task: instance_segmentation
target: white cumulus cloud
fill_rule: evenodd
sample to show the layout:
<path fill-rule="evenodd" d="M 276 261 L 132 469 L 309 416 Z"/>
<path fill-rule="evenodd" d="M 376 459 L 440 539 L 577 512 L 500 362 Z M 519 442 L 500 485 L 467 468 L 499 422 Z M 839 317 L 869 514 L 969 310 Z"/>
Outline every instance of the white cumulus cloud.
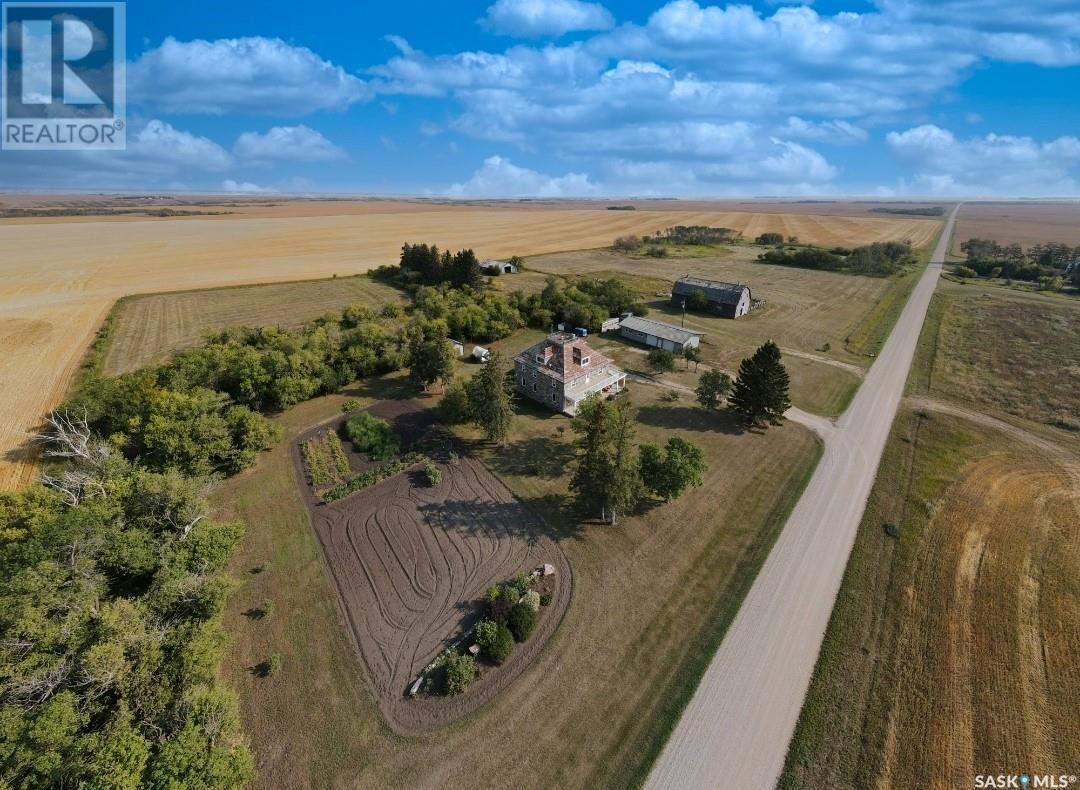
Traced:
<path fill-rule="evenodd" d="M 231 179 L 227 179 L 222 182 L 221 187 L 222 191 L 233 193 L 262 193 L 275 192 L 276 190 L 267 187 L 263 187 L 248 181 L 238 181 Z"/>
<path fill-rule="evenodd" d="M 238 137 L 233 147 L 233 152 L 238 158 L 256 162 L 267 162 L 285 160 L 309 162 L 343 160 L 348 158 L 346 152 L 317 131 L 305 125 L 296 126 L 277 126 L 262 134 L 255 132 L 245 132 Z"/>
<path fill-rule="evenodd" d="M 131 101 L 169 113 L 202 114 L 250 113 L 294 117 L 326 109 L 344 109 L 356 102 L 370 98 L 371 90 L 363 81 L 320 57 L 309 49 L 288 44 L 276 38 L 252 37 L 231 39 L 179 41 L 169 36 L 160 46 L 145 53 L 128 66 L 128 88 Z"/>
<path fill-rule="evenodd" d="M 778 134 L 785 138 L 804 140 L 842 145 L 851 145 L 865 142 L 869 136 L 865 130 L 844 120 L 809 121 L 797 116 L 790 116 L 782 127 L 778 130 Z"/>
<path fill-rule="evenodd" d="M 447 195 L 458 197 L 530 197 L 557 198 L 591 196 L 599 194 L 601 188 L 590 180 L 587 174 L 571 173 L 555 177 L 513 164 L 510 159 L 495 155 L 486 159 L 481 168 L 475 171 L 468 181 L 454 184 L 446 191 Z"/>
<path fill-rule="evenodd" d="M 497 0 L 487 11 L 481 23 L 498 33 L 525 37 L 560 36 L 568 32 L 606 30 L 614 27 L 615 21 L 610 12 L 600 4 L 578 0 Z"/>
<path fill-rule="evenodd" d="M 926 191 L 945 194 L 974 195 L 982 194 L 1044 196 L 1076 193 L 1080 176 L 1080 138 L 1066 135 L 1043 143 L 1027 136 L 1002 135 L 991 133 L 980 137 L 958 138 L 950 131 L 932 124 L 925 124 L 900 132 L 890 132 L 886 137 L 887 145 L 900 161 L 912 168 L 913 174 L 908 184 L 910 191 Z"/>

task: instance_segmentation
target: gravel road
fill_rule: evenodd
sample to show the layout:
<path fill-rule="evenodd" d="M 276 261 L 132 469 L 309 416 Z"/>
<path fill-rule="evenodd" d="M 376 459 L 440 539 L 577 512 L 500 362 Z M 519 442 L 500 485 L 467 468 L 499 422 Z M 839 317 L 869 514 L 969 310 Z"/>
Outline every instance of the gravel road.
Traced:
<path fill-rule="evenodd" d="M 646 786 L 654 790 L 687 790 L 724 787 L 766 790 L 776 785 L 814 668 L 832 608 L 895 413 L 901 398 L 927 308 L 938 280 L 957 210 L 950 215 L 928 267 L 917 284 L 896 325 L 853 400 L 825 442 L 825 453 L 664 749 L 654 765 Z"/>

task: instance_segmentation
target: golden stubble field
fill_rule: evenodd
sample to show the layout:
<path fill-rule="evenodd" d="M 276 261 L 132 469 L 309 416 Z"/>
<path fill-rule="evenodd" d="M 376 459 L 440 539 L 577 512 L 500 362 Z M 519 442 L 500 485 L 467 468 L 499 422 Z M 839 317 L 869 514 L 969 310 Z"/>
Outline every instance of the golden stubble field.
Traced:
<path fill-rule="evenodd" d="M 951 252 L 956 255 L 962 255 L 961 244 L 971 238 L 993 239 L 1002 244 L 1018 243 L 1026 248 L 1038 243 L 1057 242 L 1080 246 L 1080 200 L 1054 202 L 965 202 L 958 214 Z"/>
<path fill-rule="evenodd" d="M 775 214 L 708 210 L 698 201 L 692 210 L 676 210 L 667 202 L 663 210 L 607 211 L 602 205 L 566 207 L 504 204 L 462 205 L 417 202 L 299 201 L 280 201 L 263 207 L 248 205 L 231 215 L 164 219 L 79 217 L 0 221 L 0 238 L 4 249 L 0 294 L 0 490 L 27 483 L 34 471 L 26 444 L 27 436 L 45 413 L 59 402 L 100 322 L 118 297 L 131 294 L 354 274 L 394 260 L 403 241 L 430 241 L 445 247 L 473 247 L 481 257 L 531 254 L 606 245 L 619 234 L 652 232 L 675 224 L 719 225 L 741 230 L 747 237 L 774 230 L 809 242 L 857 244 L 889 239 L 909 239 L 916 244 L 925 243 L 940 225 L 936 220 Z"/>

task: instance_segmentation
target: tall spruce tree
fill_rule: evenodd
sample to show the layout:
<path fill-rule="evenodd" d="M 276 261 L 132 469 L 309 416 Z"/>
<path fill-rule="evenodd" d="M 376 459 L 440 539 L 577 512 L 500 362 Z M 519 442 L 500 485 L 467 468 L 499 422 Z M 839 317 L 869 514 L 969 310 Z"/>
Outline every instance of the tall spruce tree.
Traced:
<path fill-rule="evenodd" d="M 500 354 L 494 353 L 467 385 L 469 409 L 473 422 L 484 430 L 486 438 L 490 441 L 505 444 L 513 412 L 513 404 L 514 390 L 508 374 L 508 366 Z"/>
<path fill-rule="evenodd" d="M 611 524 L 615 524 L 619 514 L 631 511 L 639 501 L 641 494 L 640 468 L 632 442 L 634 434 L 634 422 L 627 401 L 622 401 L 611 410 L 610 420 L 610 464 L 607 476 L 607 488 L 604 494 L 606 509 L 610 512 Z"/>
<path fill-rule="evenodd" d="M 791 405 L 789 398 L 789 377 L 782 363 L 780 349 L 771 339 L 764 344 L 750 357 L 743 360 L 729 401 L 731 407 L 753 424 L 780 424 L 784 413 Z"/>
<path fill-rule="evenodd" d="M 568 487 L 575 495 L 578 507 L 585 511 L 599 504 L 605 517 L 604 504 L 598 497 L 598 492 L 604 488 L 606 471 L 609 465 L 608 456 L 610 451 L 609 420 L 610 403 L 595 394 L 582 401 L 571 424 L 576 434 L 577 463 Z"/>
<path fill-rule="evenodd" d="M 632 447 L 634 428 L 633 419 L 625 402 L 617 406 L 595 395 L 589 397 L 581 405 L 572 425 L 577 433 L 578 462 L 570 483 L 570 489 L 575 493 L 578 504 L 583 510 L 594 510 L 599 507 L 601 518 L 615 524 L 619 514 L 627 512 L 635 506 L 640 496 L 641 485 L 638 461 Z"/>

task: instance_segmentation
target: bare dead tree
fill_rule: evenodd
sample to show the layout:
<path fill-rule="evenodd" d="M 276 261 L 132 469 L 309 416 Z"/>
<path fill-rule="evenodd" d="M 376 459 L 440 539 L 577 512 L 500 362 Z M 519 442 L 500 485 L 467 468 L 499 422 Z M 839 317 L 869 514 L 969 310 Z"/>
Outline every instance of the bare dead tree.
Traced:
<path fill-rule="evenodd" d="M 114 454 L 113 448 L 94 434 L 88 424 L 87 416 L 75 417 L 65 411 L 56 410 L 49 414 L 47 421 L 50 429 L 48 433 L 34 435 L 32 439 L 45 445 L 44 455 L 49 458 L 68 459 L 71 463 L 59 474 L 42 473 L 40 480 L 43 484 L 61 494 L 68 505 L 73 507 L 86 499 L 105 495 L 105 467 Z"/>

